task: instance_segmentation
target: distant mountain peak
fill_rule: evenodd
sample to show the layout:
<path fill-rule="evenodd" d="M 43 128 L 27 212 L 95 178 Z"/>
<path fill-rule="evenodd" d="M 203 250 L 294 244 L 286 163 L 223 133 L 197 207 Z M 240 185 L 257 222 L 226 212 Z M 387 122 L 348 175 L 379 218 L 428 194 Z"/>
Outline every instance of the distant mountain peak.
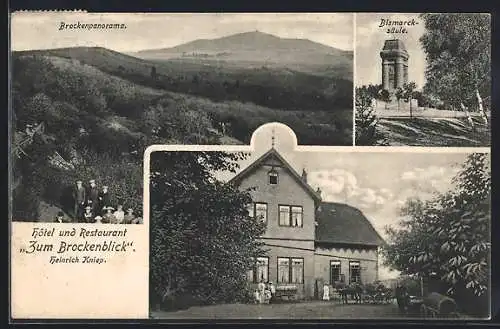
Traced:
<path fill-rule="evenodd" d="M 323 53 L 332 53 L 345 52 L 336 48 L 319 43 L 303 38 L 285 38 L 257 30 L 242 32 L 230 35 L 212 39 L 199 39 L 170 48 L 154 49 L 140 51 L 139 54 L 158 53 L 162 52 L 171 53 L 196 52 L 224 52 L 253 51 L 270 51 L 274 50 L 283 52 L 292 51 L 303 51 Z"/>
<path fill-rule="evenodd" d="M 272 34 L 263 32 L 258 30 L 253 30 L 255 31 L 250 31 L 238 33 L 226 36 L 225 37 L 247 36 L 263 36 L 275 38 L 279 39 L 281 38 L 277 36 Z M 223 36 L 222 38 L 224 38 Z"/>

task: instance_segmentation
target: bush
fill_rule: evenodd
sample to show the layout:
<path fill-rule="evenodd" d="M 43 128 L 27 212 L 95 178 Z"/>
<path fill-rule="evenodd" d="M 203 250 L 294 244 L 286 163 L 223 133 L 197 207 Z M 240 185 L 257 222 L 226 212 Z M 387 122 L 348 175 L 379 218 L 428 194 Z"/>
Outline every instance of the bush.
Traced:
<path fill-rule="evenodd" d="M 262 254 L 262 244 L 256 239 L 263 233 L 264 225 L 248 215 L 246 206 L 251 200 L 248 193 L 240 191 L 233 185 L 214 181 L 213 171 L 229 170 L 234 172 L 237 159 L 241 159 L 242 155 L 219 152 L 154 152 L 151 158 L 151 220 L 150 277 L 152 304 L 167 304 L 163 307 L 186 307 L 186 305 L 204 305 L 218 303 L 226 303 L 249 300 L 246 273 L 252 266 L 252 258 Z"/>

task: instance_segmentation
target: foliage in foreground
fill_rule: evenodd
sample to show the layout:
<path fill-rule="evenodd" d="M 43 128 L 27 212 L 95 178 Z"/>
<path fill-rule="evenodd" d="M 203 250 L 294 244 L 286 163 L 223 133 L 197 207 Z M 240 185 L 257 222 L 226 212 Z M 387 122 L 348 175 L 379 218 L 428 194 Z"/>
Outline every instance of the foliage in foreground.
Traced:
<path fill-rule="evenodd" d="M 251 258 L 262 254 L 261 243 L 256 240 L 264 231 L 264 225 L 248 215 L 247 206 L 251 201 L 248 191 L 241 192 L 231 184 L 217 181 L 213 171 L 234 171 L 237 166 L 236 161 L 245 155 L 219 152 L 154 152 L 151 158 L 151 230 L 150 281 L 151 307 L 160 305 L 166 308 L 174 308 L 199 304 L 209 304 L 223 302 L 245 301 L 249 297 L 246 274 L 252 265 Z"/>
<path fill-rule="evenodd" d="M 424 21 L 426 32 L 419 40 L 426 54 L 427 67 L 426 72 L 426 84 L 423 89 L 426 94 L 434 95 L 451 106 L 452 108 L 466 110 L 479 110 L 487 121 L 486 111 L 483 107 L 483 98 L 488 98 L 491 94 L 491 14 L 481 13 L 428 14 L 420 15 Z"/>
<path fill-rule="evenodd" d="M 355 144 L 361 146 L 384 145 L 385 143 L 384 138 L 377 128 L 378 119 L 375 114 L 373 108 L 373 103 L 375 99 L 374 94 L 373 86 L 371 85 L 357 88 L 355 100 L 356 105 L 355 120 L 356 125 L 355 134 Z"/>
<path fill-rule="evenodd" d="M 462 169 L 454 179 L 455 189 L 439 195 L 428 201 L 416 199 L 409 200 L 402 210 L 402 215 L 406 217 L 401 222 L 401 229 L 387 228 L 390 243 L 384 249 L 385 257 L 389 265 L 407 274 L 415 274 L 425 277 L 437 277 L 447 288 L 447 293 L 457 296 L 459 291 L 468 291 L 476 296 L 486 296 L 489 288 L 490 254 L 491 250 L 490 235 L 490 206 L 491 180 L 488 154 L 476 153 L 469 155 Z"/>

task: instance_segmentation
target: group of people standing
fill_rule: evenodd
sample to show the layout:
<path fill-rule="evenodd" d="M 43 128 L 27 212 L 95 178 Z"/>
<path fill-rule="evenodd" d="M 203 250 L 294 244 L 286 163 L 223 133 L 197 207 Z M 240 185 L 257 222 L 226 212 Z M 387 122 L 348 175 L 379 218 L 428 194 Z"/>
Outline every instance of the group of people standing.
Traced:
<path fill-rule="evenodd" d="M 265 281 L 261 281 L 258 285 L 258 286 L 254 293 L 254 296 L 256 303 L 261 304 L 269 304 L 273 302 L 275 300 L 276 288 L 272 282 L 263 283 Z"/>
<path fill-rule="evenodd" d="M 102 223 L 125 224 L 142 224 L 142 218 L 136 217 L 132 208 L 128 208 L 126 212 L 123 209 L 123 205 L 118 205 L 116 209 L 111 206 L 111 198 L 108 186 L 103 186 L 101 191 L 97 186 L 96 181 L 93 179 L 89 181 L 89 185 L 86 189 L 81 180 L 76 181 L 76 185 L 73 191 L 74 207 L 74 212 L 73 214 L 76 221 L 80 223 Z"/>

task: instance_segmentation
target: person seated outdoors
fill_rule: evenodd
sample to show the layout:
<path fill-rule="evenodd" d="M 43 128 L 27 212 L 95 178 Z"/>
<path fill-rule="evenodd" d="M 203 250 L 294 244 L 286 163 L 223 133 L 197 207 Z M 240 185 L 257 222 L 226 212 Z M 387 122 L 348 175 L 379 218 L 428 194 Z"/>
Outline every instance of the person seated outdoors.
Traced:
<path fill-rule="evenodd" d="M 93 221 L 94 216 L 91 210 L 92 210 L 92 208 L 89 204 L 89 206 L 85 207 L 85 211 L 83 216 L 85 224 L 86 223 L 92 223 Z"/>
<path fill-rule="evenodd" d="M 64 213 L 61 211 L 60 210 L 57 214 L 57 215 L 54 221 L 56 223 L 64 223 L 68 222 L 64 217 Z"/>
<path fill-rule="evenodd" d="M 100 216 L 96 216 L 94 220 L 96 221 L 94 223 L 98 224 L 102 224 L 102 217 Z"/>
<path fill-rule="evenodd" d="M 124 216 L 124 221 L 123 219 L 124 224 L 132 224 L 135 218 L 135 215 L 133 213 L 133 209 L 128 207 L 127 212 Z"/>
<path fill-rule="evenodd" d="M 112 212 L 114 209 L 114 208 L 110 206 L 102 208 L 107 212 L 103 215 L 103 219 L 102 222 L 105 223 L 112 223 L 112 224 L 116 223 L 116 220 Z"/>
<path fill-rule="evenodd" d="M 135 218 L 132 222 L 132 224 L 141 224 L 143 223 L 143 219 L 140 217 Z"/>
<path fill-rule="evenodd" d="M 123 210 L 123 206 L 122 205 L 118 205 L 116 210 L 113 215 L 114 215 L 115 221 L 117 224 L 121 224 L 124 222 L 124 218 L 125 214 Z"/>

